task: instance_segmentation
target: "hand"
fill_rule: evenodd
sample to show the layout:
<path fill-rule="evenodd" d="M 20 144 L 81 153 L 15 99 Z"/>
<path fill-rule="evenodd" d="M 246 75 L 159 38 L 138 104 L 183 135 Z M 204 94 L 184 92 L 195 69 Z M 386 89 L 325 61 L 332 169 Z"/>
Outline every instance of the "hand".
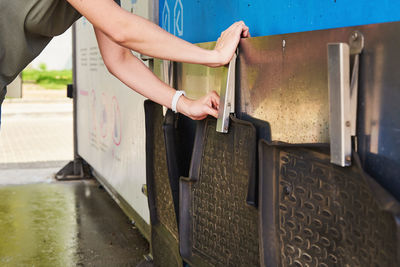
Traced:
<path fill-rule="evenodd" d="M 177 104 L 177 111 L 194 120 L 201 120 L 205 118 L 210 115 L 216 118 L 218 117 L 219 103 L 220 99 L 218 95 L 214 90 L 205 96 L 197 100 L 193 100 L 189 99 L 184 96 L 180 97 Z"/>
<path fill-rule="evenodd" d="M 214 51 L 217 53 L 218 63 L 213 64 L 209 64 L 210 67 L 216 67 L 225 65 L 229 63 L 232 57 L 235 52 L 241 37 L 245 38 L 250 37 L 249 29 L 242 20 L 233 24 L 227 29 L 221 33 L 221 35 L 218 39 Z"/>

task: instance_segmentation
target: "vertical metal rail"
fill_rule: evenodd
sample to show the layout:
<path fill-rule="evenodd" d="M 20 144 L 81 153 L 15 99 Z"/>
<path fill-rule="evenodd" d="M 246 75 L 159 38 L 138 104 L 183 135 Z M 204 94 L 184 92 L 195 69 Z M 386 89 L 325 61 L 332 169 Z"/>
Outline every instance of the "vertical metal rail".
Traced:
<path fill-rule="evenodd" d="M 78 151 L 77 125 L 77 99 L 78 95 L 77 90 L 77 74 L 76 69 L 77 65 L 76 54 L 76 22 L 72 26 L 72 71 L 73 81 L 72 88 L 73 110 L 73 152 L 74 156 L 73 161 L 70 162 L 59 171 L 55 174 L 55 178 L 60 181 L 63 180 L 67 180 L 86 179 L 92 177 L 89 168 L 85 168 L 87 165 L 81 157 L 79 156 Z M 71 90 L 71 85 L 69 85 L 69 90 Z"/>
<path fill-rule="evenodd" d="M 227 133 L 229 128 L 229 118 L 230 114 L 235 112 L 235 84 L 236 60 L 238 52 L 236 51 L 231 60 L 229 64 L 227 77 L 226 86 L 221 90 L 220 99 L 220 107 L 217 120 L 216 131 L 222 133 Z"/>
<path fill-rule="evenodd" d="M 73 82 L 73 142 L 74 164 L 74 174 L 78 176 L 79 170 L 81 164 L 77 162 L 81 159 L 78 154 L 78 150 L 77 129 L 77 96 L 78 98 L 77 89 L 77 73 L 76 69 L 77 65 L 76 55 L 76 26 L 75 22 L 72 26 L 72 64 L 73 70 L 72 68 Z"/>
<path fill-rule="evenodd" d="M 347 138 L 350 134 L 350 82 L 349 78 L 350 68 L 350 50 L 348 44 L 343 43 L 328 44 L 328 74 L 330 113 L 329 131 L 330 135 L 331 159 L 332 163 L 342 166 L 349 166 L 351 157 L 351 139 Z"/>

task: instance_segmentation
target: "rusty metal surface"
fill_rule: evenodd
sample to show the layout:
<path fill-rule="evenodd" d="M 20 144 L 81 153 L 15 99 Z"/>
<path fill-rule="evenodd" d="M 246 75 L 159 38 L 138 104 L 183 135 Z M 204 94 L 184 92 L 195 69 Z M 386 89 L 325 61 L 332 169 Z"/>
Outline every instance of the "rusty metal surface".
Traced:
<path fill-rule="evenodd" d="M 399 98 L 395 85 L 399 83 L 396 73 L 398 66 L 396 43 L 393 38 L 400 29 L 400 23 L 385 23 L 372 25 L 272 36 L 244 39 L 240 43 L 239 65 L 240 85 L 238 89 L 239 99 L 239 117 L 245 114 L 268 122 L 271 126 L 271 139 L 293 143 L 316 143 L 329 142 L 328 121 L 329 110 L 328 97 L 327 62 L 327 44 L 334 42 L 346 42 L 353 31 L 358 30 L 365 36 L 365 47 L 360 59 L 360 92 L 361 112 L 358 117 L 364 121 L 364 115 L 367 130 L 378 127 L 377 123 L 373 124 L 372 120 L 379 120 L 385 102 L 391 105 L 387 96 L 391 96 L 394 100 Z M 387 110 L 394 120 L 396 112 Z M 384 87 L 386 94 L 380 93 Z M 361 131 L 362 135 L 370 133 Z M 384 129 L 376 129 L 377 133 Z M 376 95 L 373 101 L 371 95 Z M 359 124 L 359 129 L 363 126 Z"/>
<path fill-rule="evenodd" d="M 271 139 L 293 143 L 316 143 L 329 142 L 329 118 L 326 48 L 328 41 L 348 41 L 347 31 L 339 33 L 329 31 L 323 31 L 242 39 L 239 46 L 239 57 L 237 65 L 236 110 L 240 118 L 246 115 L 265 121 L 270 124 L 271 132 Z M 176 81 L 177 89 L 186 91 L 188 97 L 196 99 L 213 90 L 219 93 L 226 83 L 227 67 L 213 68 L 197 65 L 182 63 L 177 63 Z M 215 42 L 198 44 L 202 48 L 211 49 L 215 46 Z"/>
<path fill-rule="evenodd" d="M 377 47 L 368 47 L 369 38 L 378 39 L 377 33 L 391 23 L 381 24 L 289 34 L 242 39 L 239 46 L 239 58 L 238 62 L 237 111 L 239 117 L 246 115 L 268 122 L 271 127 L 271 139 L 292 143 L 322 143 L 329 142 L 329 118 L 327 67 L 327 44 L 331 42 L 348 42 L 349 36 L 354 30 L 358 30 L 364 34 L 366 39 L 366 53 L 374 51 Z M 226 83 L 227 67 L 215 68 L 183 63 L 176 63 L 176 69 L 177 89 L 186 91 L 191 98 L 201 97 L 211 90 L 219 92 Z M 197 44 L 201 47 L 211 49 L 215 46 L 215 42 Z M 379 46 L 387 46 L 389 42 Z"/>
<path fill-rule="evenodd" d="M 239 59 L 240 84 L 239 97 L 239 116 L 244 114 L 269 122 L 271 130 L 271 139 L 293 143 L 304 143 L 329 142 L 328 129 L 328 115 L 329 110 L 328 99 L 327 67 L 326 54 L 328 40 L 341 41 L 341 37 L 329 32 L 321 31 L 284 35 L 263 37 L 241 40 Z"/>
<path fill-rule="evenodd" d="M 392 214 L 382 209 L 374 191 L 381 190 L 377 184 L 370 184 L 370 178 L 364 175 L 357 158 L 353 159 L 355 163 L 352 167 L 343 168 L 331 165 L 328 151 L 319 150 L 298 146 L 292 146 L 275 144 L 271 145 L 261 141 L 259 148 L 260 152 L 260 184 L 261 190 L 260 211 L 261 237 L 263 264 L 269 266 L 398 266 L 396 226 L 396 219 Z"/>
<path fill-rule="evenodd" d="M 255 174 L 256 133 L 251 123 L 240 121 L 236 119 L 232 119 L 229 133 L 223 134 L 215 132 L 216 119 L 207 119 L 203 126 L 199 128 L 197 133 L 190 173 L 190 181 L 181 180 L 181 188 L 180 247 L 182 257 L 194 266 L 258 266 L 259 262 L 258 229 L 257 225 L 258 219 L 257 209 L 246 204 L 247 191 L 249 180 L 253 178 Z"/>

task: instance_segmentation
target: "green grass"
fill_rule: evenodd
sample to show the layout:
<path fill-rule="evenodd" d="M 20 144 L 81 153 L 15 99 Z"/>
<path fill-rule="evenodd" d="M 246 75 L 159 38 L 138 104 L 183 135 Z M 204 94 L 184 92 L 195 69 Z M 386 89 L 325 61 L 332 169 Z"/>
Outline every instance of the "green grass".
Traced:
<path fill-rule="evenodd" d="M 35 83 L 47 89 L 65 89 L 68 84 L 72 83 L 72 70 L 51 70 L 49 71 L 47 70 L 25 69 L 22 73 L 22 79 L 24 83 Z"/>

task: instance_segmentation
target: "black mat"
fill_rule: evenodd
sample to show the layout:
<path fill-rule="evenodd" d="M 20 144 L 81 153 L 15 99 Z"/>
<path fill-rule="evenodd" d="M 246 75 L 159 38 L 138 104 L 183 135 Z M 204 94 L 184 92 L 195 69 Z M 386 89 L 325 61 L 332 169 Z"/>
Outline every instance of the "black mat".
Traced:
<path fill-rule="evenodd" d="M 178 220 L 179 206 L 179 180 L 180 176 L 188 176 L 195 134 L 196 122 L 183 115 L 172 112 L 172 110 L 168 110 L 165 116 L 163 126 L 164 137 L 167 157 L 168 175 L 169 177 L 173 200 Z"/>
<path fill-rule="evenodd" d="M 216 120 L 209 118 L 198 126 L 195 141 L 189 178 L 181 178 L 180 187 L 180 249 L 182 257 L 193 266 L 259 266 L 258 227 L 258 214 L 255 208 L 246 204 L 249 180 L 254 179 L 255 171 L 256 132 L 252 124 L 231 117 L 229 134 L 216 133 Z"/>
<path fill-rule="evenodd" d="M 149 210 L 150 208 L 151 232 L 151 244 L 154 261 L 154 266 L 183 266 L 179 253 L 177 215 L 175 211 L 173 192 L 177 196 L 178 192 L 172 191 L 168 174 L 166 151 L 164 139 L 163 126 L 164 117 L 162 111 L 162 106 L 148 100 L 144 103 L 145 110 L 146 128 L 146 164 Z"/>
<path fill-rule="evenodd" d="M 285 145 L 281 144 L 271 144 L 261 141 L 259 145 L 260 171 L 260 217 L 262 262 L 264 266 L 399 266 L 397 258 L 397 227 L 394 217 L 391 212 L 382 210 L 377 194 L 382 195 L 382 189 L 369 177 L 364 174 L 360 166 L 357 156 L 353 157 L 353 166 L 345 168 L 338 167 L 331 164 L 328 150 Z M 392 206 L 398 205 L 391 199 L 388 203 Z"/>

